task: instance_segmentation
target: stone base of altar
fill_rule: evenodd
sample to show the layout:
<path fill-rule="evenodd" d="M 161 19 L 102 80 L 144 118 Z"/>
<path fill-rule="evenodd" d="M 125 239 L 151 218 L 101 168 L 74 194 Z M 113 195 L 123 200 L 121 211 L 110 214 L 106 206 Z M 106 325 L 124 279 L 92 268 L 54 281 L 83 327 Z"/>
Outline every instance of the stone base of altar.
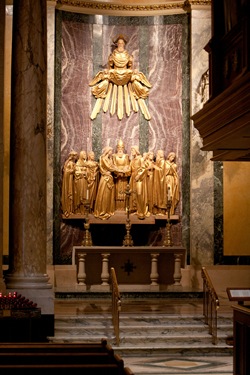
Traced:
<path fill-rule="evenodd" d="M 164 257 L 158 256 L 159 267 L 156 272 L 161 275 L 153 286 L 150 278 L 152 262 L 151 254 L 146 255 L 146 260 L 141 260 L 138 257 L 133 264 L 138 266 L 138 275 L 130 278 L 121 268 L 115 267 L 120 291 L 124 293 L 146 292 L 147 293 L 168 293 L 172 295 L 180 295 L 192 292 L 202 292 L 203 284 L 200 270 L 189 266 L 181 265 L 180 270 L 181 277 L 178 285 L 176 285 L 173 276 L 174 267 L 169 264 L 168 261 L 164 262 Z M 47 272 L 53 285 L 55 293 L 71 294 L 78 295 L 93 293 L 94 294 L 103 295 L 109 294 L 111 290 L 109 282 L 109 276 L 107 276 L 107 282 L 104 284 L 101 278 L 102 270 L 102 262 L 104 258 L 96 253 L 92 260 L 87 258 L 93 258 L 88 253 L 85 257 L 85 271 L 86 277 L 84 283 L 79 282 L 79 266 L 78 262 L 71 265 L 62 265 L 48 266 Z M 125 261 L 129 260 L 134 262 L 133 254 L 129 254 L 129 258 L 124 257 Z M 174 258 L 172 254 L 168 259 L 174 264 Z M 113 259 L 109 257 L 110 266 L 113 266 Z M 165 275 L 161 276 L 164 271 Z M 144 275 L 140 275 L 141 271 Z M 169 281 L 164 281 L 164 278 Z M 140 262 L 139 266 L 137 262 Z M 126 283 L 124 280 L 126 277 Z"/>
<path fill-rule="evenodd" d="M 123 285 L 119 285 L 119 291 L 122 292 L 134 292 L 135 290 L 138 292 L 143 292 L 160 291 L 160 287 L 159 286 L 155 286 L 136 284 L 131 285 L 129 284 L 121 284 Z M 110 285 L 105 286 L 99 285 L 92 285 L 89 289 L 88 291 L 93 292 L 111 292 Z"/>
<path fill-rule="evenodd" d="M 186 252 L 184 248 L 175 246 L 170 247 L 146 246 L 134 246 L 130 247 L 122 246 L 74 246 L 72 253 L 72 265 L 77 265 L 77 284 L 85 286 L 90 290 L 96 289 L 97 286 L 101 288 L 109 287 L 110 283 L 110 269 L 114 267 L 116 274 L 119 286 L 128 285 L 140 285 L 149 290 L 153 287 L 159 291 L 161 285 L 173 285 L 180 286 L 182 277 L 181 272 L 181 268 L 185 268 L 186 260 Z"/>

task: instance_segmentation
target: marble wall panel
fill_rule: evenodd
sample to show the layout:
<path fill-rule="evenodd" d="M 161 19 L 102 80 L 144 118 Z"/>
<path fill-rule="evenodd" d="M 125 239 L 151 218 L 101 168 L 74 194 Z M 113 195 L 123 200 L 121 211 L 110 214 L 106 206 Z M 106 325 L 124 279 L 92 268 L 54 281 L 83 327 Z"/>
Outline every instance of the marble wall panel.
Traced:
<path fill-rule="evenodd" d="M 54 46 L 55 34 L 55 5 L 48 5 L 47 8 L 47 79 L 49 83 L 47 86 L 47 264 L 53 264 L 53 175 L 54 153 L 54 82 L 55 50 Z"/>
<path fill-rule="evenodd" d="M 190 144 L 191 152 L 190 173 L 191 189 L 190 200 L 190 262 L 197 270 L 206 265 L 210 265 L 214 263 L 214 166 L 211 160 L 211 152 L 202 151 L 202 141 L 198 132 L 191 123 L 191 133 Z M 191 63 L 192 69 L 191 75 L 192 79 L 192 113 L 196 113 L 200 108 L 200 104 L 197 100 L 197 91 L 201 77 L 205 73 L 208 68 L 208 55 L 204 48 L 210 39 L 211 35 L 211 16 L 209 10 L 198 11 L 194 10 L 192 13 L 191 37 L 192 49 L 192 59 Z"/>
<path fill-rule="evenodd" d="M 181 96 L 182 89 L 181 54 L 181 35 L 182 29 L 181 25 L 159 25 L 150 27 L 150 38 L 149 42 L 150 54 L 150 74 L 149 78 L 153 85 L 149 102 L 149 108 L 153 118 L 150 122 L 150 149 L 156 151 L 163 148 L 166 157 L 168 152 L 173 151 L 177 151 L 177 160 L 181 161 L 182 147 L 182 139 L 181 135 L 182 127 Z"/>
<path fill-rule="evenodd" d="M 62 37 L 61 72 L 62 76 L 61 99 L 61 159 L 62 165 L 67 158 L 68 154 L 72 149 L 78 152 L 82 150 L 88 151 L 92 150 L 91 135 L 91 121 L 89 116 L 91 109 L 91 97 L 89 93 L 89 88 L 88 83 L 92 76 L 92 30 L 91 25 L 74 21 L 65 20 L 62 24 Z"/>
<path fill-rule="evenodd" d="M 224 204 L 223 197 L 223 162 L 218 161 L 214 163 L 214 264 L 229 264 L 225 260 L 223 254 L 223 208 Z"/>
<path fill-rule="evenodd" d="M 188 85 L 188 75 L 183 79 L 183 60 L 187 61 L 188 45 L 183 39 L 183 35 L 188 35 L 188 25 L 186 15 L 154 17 L 114 17 L 90 16 L 64 12 L 57 12 L 57 35 L 56 83 L 56 91 L 55 128 L 55 140 L 57 159 L 60 164 L 57 170 L 57 175 L 55 183 L 56 204 L 55 225 L 57 235 L 54 242 L 57 263 L 67 263 L 71 254 L 72 246 L 80 244 L 82 237 L 82 223 L 70 221 L 62 223 L 60 219 L 59 196 L 62 169 L 69 152 L 73 149 L 77 151 L 84 149 L 88 151 L 93 149 L 98 159 L 102 149 L 107 144 L 115 149 L 117 142 L 120 137 L 124 142 L 128 154 L 132 145 L 139 145 L 141 152 L 152 150 L 156 153 L 157 149 L 163 149 L 166 157 L 170 151 L 176 151 L 180 177 L 182 181 L 183 150 L 189 150 L 189 145 L 183 145 L 183 133 L 189 132 L 189 128 L 183 130 L 184 119 L 189 117 L 189 110 L 187 105 L 183 114 L 183 85 Z M 112 116 L 108 113 L 99 113 L 95 120 L 90 121 L 90 115 L 95 102 L 88 84 L 95 74 L 104 68 L 112 49 L 112 39 L 121 32 L 128 37 L 127 49 L 134 57 L 134 67 L 142 71 L 148 78 L 152 85 L 147 103 L 152 117 L 151 121 L 146 121 L 140 113 L 133 113 L 119 121 L 116 115 Z M 181 228 L 178 228 L 176 236 L 181 243 Z M 181 215 L 182 205 L 182 200 L 178 208 Z M 185 191 L 189 190 L 184 186 Z"/>

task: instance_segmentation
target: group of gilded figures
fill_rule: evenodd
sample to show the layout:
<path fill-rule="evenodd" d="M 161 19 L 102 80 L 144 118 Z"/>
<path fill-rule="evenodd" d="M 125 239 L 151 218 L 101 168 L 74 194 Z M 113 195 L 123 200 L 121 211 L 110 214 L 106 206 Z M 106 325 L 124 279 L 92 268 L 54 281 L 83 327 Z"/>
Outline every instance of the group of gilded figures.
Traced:
<path fill-rule="evenodd" d="M 71 151 L 63 167 L 62 194 L 62 211 L 64 216 L 68 217 L 73 214 L 85 214 L 87 203 L 89 212 L 94 214 L 94 216 L 103 220 L 107 219 L 114 215 L 116 211 L 129 211 L 130 214 L 136 213 L 139 219 L 144 219 L 152 214 L 155 215 L 162 215 L 167 213 L 167 204 L 169 204 L 169 214 L 173 215 L 179 201 L 180 189 L 180 184 L 174 152 L 170 152 L 165 160 L 163 150 L 158 150 L 155 158 L 153 152 L 149 151 L 141 155 L 138 146 L 132 146 L 130 158 L 124 151 L 124 145 L 121 139 L 118 141 L 116 153 L 113 153 L 113 149 L 107 145 L 103 150 L 98 163 L 95 159 L 95 153 L 92 151 L 87 154 L 84 150 L 79 153 Z"/>

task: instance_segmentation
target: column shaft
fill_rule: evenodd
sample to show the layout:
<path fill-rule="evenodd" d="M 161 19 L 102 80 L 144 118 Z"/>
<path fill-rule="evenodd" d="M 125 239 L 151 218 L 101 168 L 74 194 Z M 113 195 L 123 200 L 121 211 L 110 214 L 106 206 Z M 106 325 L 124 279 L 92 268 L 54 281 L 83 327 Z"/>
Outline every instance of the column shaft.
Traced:
<path fill-rule="evenodd" d="M 13 10 L 12 75 L 11 112 L 10 170 L 10 272 L 6 279 L 8 288 L 31 288 L 35 286 L 46 287 L 48 279 L 46 275 L 46 103 L 47 81 L 47 49 L 46 34 L 47 30 L 46 13 L 46 0 L 33 1 L 27 0 L 15 0 Z"/>

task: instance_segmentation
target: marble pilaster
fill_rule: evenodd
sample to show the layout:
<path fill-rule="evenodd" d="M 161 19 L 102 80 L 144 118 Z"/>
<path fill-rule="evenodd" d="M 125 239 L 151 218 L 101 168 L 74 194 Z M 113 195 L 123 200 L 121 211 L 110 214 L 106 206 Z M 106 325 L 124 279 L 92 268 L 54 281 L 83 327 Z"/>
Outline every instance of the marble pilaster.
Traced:
<path fill-rule="evenodd" d="M 54 152 L 54 81 L 55 47 L 55 9 L 56 1 L 54 4 L 51 2 L 47 4 L 47 83 L 48 81 L 47 89 L 47 264 L 49 265 L 53 264 L 53 184 Z"/>
<path fill-rule="evenodd" d="M 213 264 L 214 250 L 214 177 L 213 162 L 210 160 L 212 156 L 211 153 L 202 151 L 202 141 L 198 132 L 191 122 L 191 128 L 190 147 L 191 151 L 190 170 L 191 191 L 190 198 L 190 264 L 194 266 L 194 269 L 198 269 L 202 266 Z M 197 92 L 202 75 L 208 70 L 208 55 L 204 48 L 210 39 L 211 29 L 211 15 L 210 10 L 193 10 L 191 14 L 191 28 L 192 32 L 191 36 L 192 62 L 191 80 L 192 90 L 191 92 L 192 104 L 192 115 L 200 109 L 200 102 L 197 97 Z"/>
<path fill-rule="evenodd" d="M 12 74 L 11 120 L 10 169 L 10 263 L 9 273 L 6 277 L 7 290 L 15 290 L 36 302 L 41 309 L 43 314 L 51 314 L 53 310 L 53 300 L 51 284 L 48 283 L 48 276 L 46 272 L 46 245 L 47 241 L 46 226 L 46 120 L 47 76 L 47 45 L 46 0 L 31 2 L 27 0 L 14 1 L 13 16 Z"/>

